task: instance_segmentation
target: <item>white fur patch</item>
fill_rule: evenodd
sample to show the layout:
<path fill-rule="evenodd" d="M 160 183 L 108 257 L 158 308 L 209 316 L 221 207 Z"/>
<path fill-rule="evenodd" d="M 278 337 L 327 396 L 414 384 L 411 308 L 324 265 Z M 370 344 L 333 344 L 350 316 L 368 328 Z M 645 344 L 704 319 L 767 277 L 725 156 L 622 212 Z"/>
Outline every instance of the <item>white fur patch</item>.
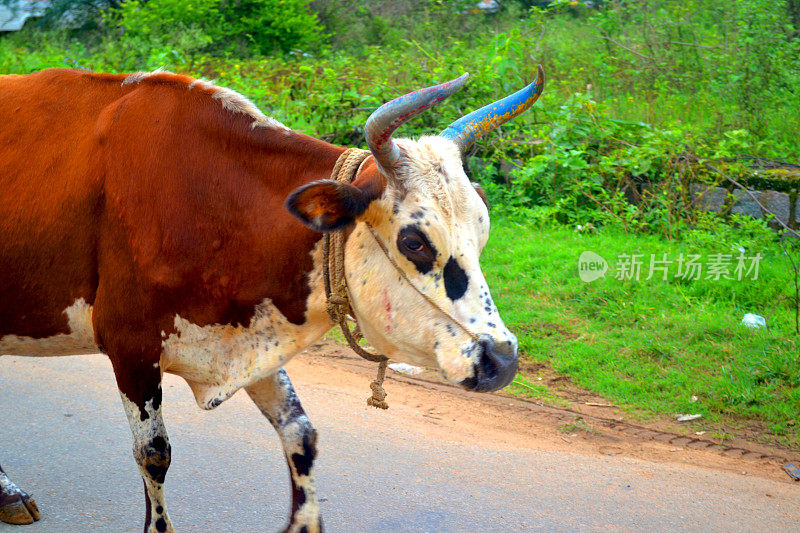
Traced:
<path fill-rule="evenodd" d="M 156 70 L 149 72 L 141 71 L 133 73 L 126 77 L 123 81 L 121 85 L 124 86 L 124 85 L 140 83 L 147 78 L 161 73 L 168 72 L 161 68 L 157 68 Z"/>
<path fill-rule="evenodd" d="M 236 91 L 223 87 L 217 86 L 209 81 L 196 79 L 187 85 L 187 89 L 192 90 L 195 86 L 213 91 L 212 98 L 219 101 L 223 108 L 234 113 L 248 115 L 254 119 L 251 128 L 267 127 L 286 130 L 287 133 L 292 131 L 276 119 L 267 116 L 250 100 Z M 156 74 L 173 74 L 160 68 L 151 72 L 136 72 L 126 77 L 122 85 L 141 83 Z"/>
<path fill-rule="evenodd" d="M 158 518 L 163 518 L 166 523 L 166 532 L 174 533 L 174 529 L 168 517 L 164 495 L 163 485 L 151 479 L 150 475 L 143 466 L 144 457 L 138 455 L 142 449 L 151 443 L 155 437 L 161 436 L 167 440 L 167 433 L 164 425 L 160 407 L 157 409 L 153 409 L 153 400 L 146 401 L 145 410 L 148 416 L 143 422 L 141 418 L 141 411 L 135 403 L 129 400 L 125 394 L 120 392 L 124 409 L 132 431 L 134 443 L 134 455 L 145 483 L 150 500 L 151 514 L 151 522 L 147 533 L 158 533 L 155 524 Z M 156 512 L 160 506 L 162 513 Z"/>
<path fill-rule="evenodd" d="M 73 305 L 63 311 L 67 315 L 70 334 L 58 334 L 54 336 L 40 339 L 14 335 L 7 335 L 0 338 L 0 355 L 41 356 L 61 356 L 94 354 L 100 352 L 94 341 L 94 332 L 92 324 L 92 308 L 82 297 L 75 301 Z"/>
<path fill-rule="evenodd" d="M 176 331 L 162 342 L 163 350 L 161 364 L 164 371 L 183 377 L 190 386 L 200 407 L 204 409 L 215 408 L 241 388 L 257 382 L 273 373 L 290 359 L 324 334 L 332 325 L 325 309 L 325 300 L 321 277 L 321 246 L 317 245 L 313 253 L 315 268 L 309 279 L 312 290 L 307 301 L 306 323 L 299 325 L 291 324 L 267 298 L 259 304 L 248 326 L 235 326 L 228 324 L 218 324 L 198 326 L 176 315 L 174 323 Z"/>
<path fill-rule="evenodd" d="M 0 471 L 0 492 L 7 494 L 17 494 L 21 492 L 18 486 L 13 483 L 4 472 Z"/>

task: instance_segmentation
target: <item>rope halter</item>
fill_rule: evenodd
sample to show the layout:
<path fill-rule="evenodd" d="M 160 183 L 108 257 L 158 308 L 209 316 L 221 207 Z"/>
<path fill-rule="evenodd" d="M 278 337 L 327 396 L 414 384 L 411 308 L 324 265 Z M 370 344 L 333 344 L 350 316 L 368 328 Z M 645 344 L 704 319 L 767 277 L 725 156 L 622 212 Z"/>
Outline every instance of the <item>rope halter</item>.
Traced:
<path fill-rule="evenodd" d="M 333 321 L 338 324 L 350 348 L 362 358 L 379 364 L 376 378 L 371 384 L 372 394 L 367 400 L 367 404 L 382 409 L 388 409 L 388 404 L 385 400 L 386 393 L 382 386 L 388 361 L 386 356 L 368 351 L 358 344 L 363 337 L 357 324 L 355 329 L 351 331 L 348 321 L 348 316 L 355 316 L 351 308 L 344 267 L 345 230 L 325 233 L 323 237 L 323 276 L 327 301 L 326 310 Z M 339 182 L 350 183 L 355 179 L 364 163 L 371 154 L 366 150 L 351 148 L 346 150 L 338 159 L 331 174 L 331 179 Z"/>

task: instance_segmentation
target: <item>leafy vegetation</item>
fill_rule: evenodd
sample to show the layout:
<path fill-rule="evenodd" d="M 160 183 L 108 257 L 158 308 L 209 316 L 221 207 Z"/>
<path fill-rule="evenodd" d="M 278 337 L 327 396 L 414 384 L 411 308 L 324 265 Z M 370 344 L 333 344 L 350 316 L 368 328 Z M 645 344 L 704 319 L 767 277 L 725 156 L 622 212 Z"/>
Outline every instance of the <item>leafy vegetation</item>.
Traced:
<path fill-rule="evenodd" d="M 0 36 L 0 73 L 25 73 L 53 66 L 114 72 L 164 68 L 206 78 L 239 91 L 287 125 L 336 143 L 363 146 L 363 124 L 371 111 L 392 96 L 471 72 L 468 87 L 403 128 L 402 135 L 431 134 L 464 113 L 530 83 L 537 64 L 543 64 L 548 78 L 544 94 L 532 111 L 499 129 L 467 155 L 468 169 L 489 193 L 497 223 L 484 262 L 498 302 L 512 328 L 519 332 L 525 357 L 546 362 L 582 386 L 646 413 L 702 412 L 711 421 L 757 419 L 765 422 L 764 433 L 793 446 L 800 446 L 796 420 L 799 404 L 800 374 L 795 326 L 797 239 L 782 239 L 765 221 L 698 210 L 696 188 L 732 185 L 727 178 L 788 193 L 794 203 L 800 178 L 797 113 L 800 108 L 800 3 L 793 0 L 603 2 L 600 10 L 569 1 L 543 2 L 506 0 L 498 13 L 474 13 L 475 1 L 351 0 L 56 0 L 50 16 L 18 33 Z M 718 279 L 617 280 L 611 275 L 591 283 L 580 282 L 575 266 L 582 250 L 594 250 L 609 260 L 620 255 L 736 254 L 739 247 L 764 257 L 758 281 Z M 553 401 L 553 393 L 526 374 L 519 389 Z M 768 329 L 749 330 L 739 323 L 745 311 L 767 316 Z M 59 17 L 66 11 L 77 28 L 58 27 Z"/>

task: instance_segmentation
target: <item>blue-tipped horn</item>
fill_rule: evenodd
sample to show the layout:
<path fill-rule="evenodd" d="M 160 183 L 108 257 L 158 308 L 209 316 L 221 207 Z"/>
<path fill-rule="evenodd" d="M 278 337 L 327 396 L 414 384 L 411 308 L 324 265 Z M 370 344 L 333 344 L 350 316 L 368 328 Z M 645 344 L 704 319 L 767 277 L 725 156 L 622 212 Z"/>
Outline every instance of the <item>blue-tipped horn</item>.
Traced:
<path fill-rule="evenodd" d="M 537 68 L 537 77 L 530 85 L 519 91 L 498 101 L 483 107 L 459 119 L 446 128 L 440 135 L 454 141 L 463 153 L 480 137 L 502 124 L 525 112 L 538 99 L 544 88 L 544 71 L 540 64 Z"/>
<path fill-rule="evenodd" d="M 424 111 L 437 104 L 458 90 L 466 83 L 469 74 L 465 73 L 460 77 L 442 84 L 421 89 L 397 98 L 384 104 L 374 111 L 367 120 L 365 127 L 365 135 L 367 143 L 379 166 L 385 174 L 390 176 L 394 164 L 399 158 L 399 150 L 391 137 L 393 132 L 401 125 Z"/>

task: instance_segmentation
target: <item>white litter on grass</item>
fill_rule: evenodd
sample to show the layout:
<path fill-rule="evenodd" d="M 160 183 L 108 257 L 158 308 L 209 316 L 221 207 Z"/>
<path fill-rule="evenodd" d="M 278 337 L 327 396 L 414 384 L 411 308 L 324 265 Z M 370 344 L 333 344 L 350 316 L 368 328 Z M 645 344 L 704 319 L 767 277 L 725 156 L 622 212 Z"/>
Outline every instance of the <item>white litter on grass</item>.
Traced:
<path fill-rule="evenodd" d="M 766 327 L 766 322 L 765 318 L 759 315 L 754 314 L 750 313 L 746 313 L 743 318 L 741 323 L 746 326 L 750 328 L 759 328 Z"/>
<path fill-rule="evenodd" d="M 415 375 L 423 372 L 424 368 L 411 365 L 404 363 L 393 363 L 388 365 L 388 369 L 389 368 L 397 372 L 402 374 Z"/>
<path fill-rule="evenodd" d="M 690 421 L 701 418 L 703 414 L 677 414 L 676 417 L 677 421 L 681 422 L 685 422 Z"/>

